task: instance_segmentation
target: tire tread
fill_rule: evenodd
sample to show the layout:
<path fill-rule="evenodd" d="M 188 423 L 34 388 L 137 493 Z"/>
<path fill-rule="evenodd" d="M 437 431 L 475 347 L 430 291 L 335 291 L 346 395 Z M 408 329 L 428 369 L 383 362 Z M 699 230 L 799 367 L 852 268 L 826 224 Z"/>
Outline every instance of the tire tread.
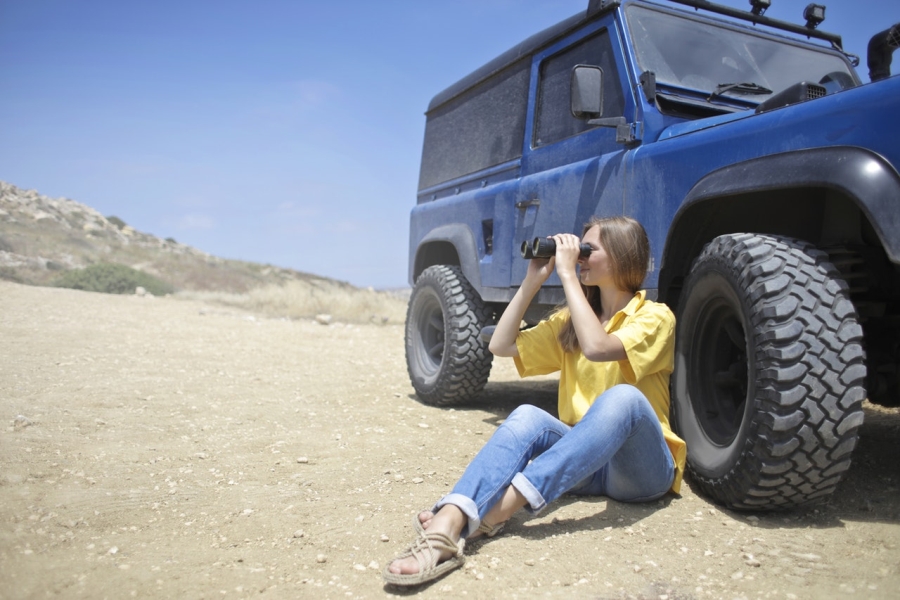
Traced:
<path fill-rule="evenodd" d="M 721 269 L 734 269 L 751 305 L 751 329 L 746 335 L 754 336 L 757 368 L 752 413 L 756 417 L 750 425 L 742 450 L 730 471 L 720 478 L 703 477 L 691 467 L 689 442 L 689 472 L 704 492 L 732 508 L 754 510 L 794 507 L 831 495 L 850 465 L 849 455 L 855 447 L 863 416 L 862 405 L 866 372 L 861 328 L 845 284 L 825 253 L 805 242 L 791 238 L 754 234 L 731 234 L 718 237 L 708 244 L 695 263 L 714 263 Z"/>

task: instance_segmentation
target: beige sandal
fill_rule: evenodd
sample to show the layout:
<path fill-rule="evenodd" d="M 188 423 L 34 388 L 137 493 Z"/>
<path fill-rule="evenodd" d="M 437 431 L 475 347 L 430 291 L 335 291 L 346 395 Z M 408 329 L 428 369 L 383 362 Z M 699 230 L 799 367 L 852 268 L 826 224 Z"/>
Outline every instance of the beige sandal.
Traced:
<path fill-rule="evenodd" d="M 482 521 L 478 528 L 466 538 L 469 542 L 477 540 L 483 537 L 492 538 L 501 533 L 506 525 L 505 521 L 495 525 L 491 525 L 485 521 Z M 421 511 L 414 516 L 413 524 L 414 528 L 418 535 L 424 535 L 426 532 L 419 518 L 419 514 L 425 511 Z"/>
<path fill-rule="evenodd" d="M 485 538 L 492 538 L 501 533 L 506 525 L 506 521 L 493 525 L 490 524 L 485 521 L 482 521 L 478 528 L 466 539 L 470 542 Z"/>
<path fill-rule="evenodd" d="M 485 521 L 482 521 L 480 525 L 473 534 L 473 536 L 480 533 L 489 538 L 492 538 L 502 532 L 506 525 L 506 521 L 493 525 L 491 525 Z"/>
<path fill-rule="evenodd" d="M 417 536 L 413 544 L 384 568 L 382 574 L 385 581 L 390 584 L 398 586 L 417 586 L 436 579 L 463 565 L 465 561 L 464 551 L 465 540 L 461 539 L 456 542 L 446 535 L 441 533 L 432 533 L 421 531 Z M 419 568 L 418 573 L 404 574 L 390 573 L 389 568 L 391 563 L 411 556 L 416 558 Z M 438 562 L 441 551 L 447 551 L 453 553 L 448 559 L 442 562 Z"/>

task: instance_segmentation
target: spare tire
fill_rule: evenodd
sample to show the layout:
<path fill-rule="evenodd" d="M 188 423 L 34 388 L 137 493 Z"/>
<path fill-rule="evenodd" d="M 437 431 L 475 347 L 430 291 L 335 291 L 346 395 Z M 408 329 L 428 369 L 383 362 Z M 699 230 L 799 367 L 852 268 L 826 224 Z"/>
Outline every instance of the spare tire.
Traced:
<path fill-rule="evenodd" d="M 866 373 L 862 331 L 846 286 L 824 252 L 807 243 L 785 237 L 751 234 L 728 234 L 712 240 L 694 262 L 679 301 L 676 340 L 676 362 L 672 380 L 674 425 L 688 447 L 688 469 L 691 477 L 708 496 L 731 508 L 761 510 L 801 505 L 831 495 L 848 466 L 863 419 L 864 382 Z"/>
<path fill-rule="evenodd" d="M 408 306 L 405 337 L 407 367 L 411 382 L 422 403 L 439 406 L 453 405 L 469 400 L 482 391 L 489 377 L 493 357 L 480 335 L 482 328 L 492 323 L 492 310 L 486 306 L 457 266 L 435 265 L 424 270 L 416 281 Z"/>

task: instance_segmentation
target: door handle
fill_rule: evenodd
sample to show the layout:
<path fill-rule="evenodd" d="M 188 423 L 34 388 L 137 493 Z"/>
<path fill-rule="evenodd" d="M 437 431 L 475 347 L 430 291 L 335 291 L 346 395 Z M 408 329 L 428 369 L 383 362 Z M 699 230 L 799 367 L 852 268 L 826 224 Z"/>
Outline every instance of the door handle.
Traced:
<path fill-rule="evenodd" d="M 525 201 L 520 201 L 515 204 L 515 207 L 520 210 L 528 209 L 528 207 L 535 206 L 535 207 L 540 206 L 540 200 L 537 198 Z"/>

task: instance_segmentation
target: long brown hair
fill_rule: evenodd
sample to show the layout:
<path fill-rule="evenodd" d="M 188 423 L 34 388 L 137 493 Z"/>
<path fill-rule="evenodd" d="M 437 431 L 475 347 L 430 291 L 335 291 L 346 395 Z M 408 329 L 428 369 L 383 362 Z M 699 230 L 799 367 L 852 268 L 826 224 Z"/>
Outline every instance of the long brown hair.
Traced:
<path fill-rule="evenodd" d="M 584 226 L 582 237 L 593 227 L 599 227 L 599 239 L 609 258 L 614 282 L 619 289 L 635 293 L 640 289 L 648 270 L 650 255 L 649 239 L 642 225 L 633 218 L 622 216 L 605 218 L 593 217 Z M 566 313 L 566 320 L 558 335 L 558 340 L 564 351 L 571 352 L 580 348 L 573 324 L 567 307 L 563 307 L 558 311 Z M 581 285 L 589 304 L 599 317 L 602 313 L 601 293 L 598 287 Z"/>

